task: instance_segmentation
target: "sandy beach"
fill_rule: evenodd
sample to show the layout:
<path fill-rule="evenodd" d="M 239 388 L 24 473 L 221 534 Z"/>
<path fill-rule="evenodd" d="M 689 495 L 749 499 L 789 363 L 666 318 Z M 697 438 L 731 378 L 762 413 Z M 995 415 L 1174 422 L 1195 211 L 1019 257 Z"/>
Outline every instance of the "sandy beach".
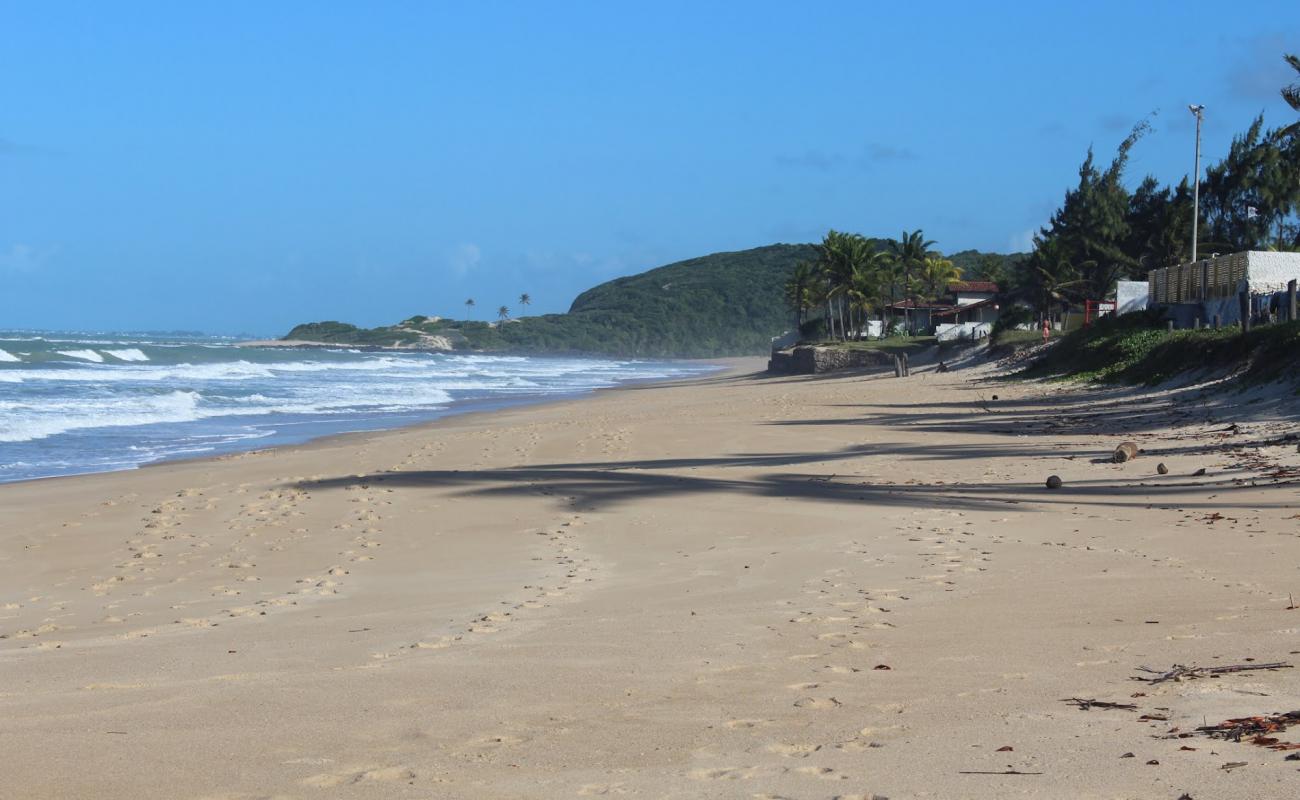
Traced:
<path fill-rule="evenodd" d="M 883 376 L 766 377 L 754 358 L 709 378 L 604 391 L 580 400 L 452 417 L 421 427 L 124 472 L 0 486 L 0 798 L 547 798 L 605 795 L 688 798 L 1255 798 L 1295 796 L 1300 765 L 1266 746 L 1177 735 L 1228 719 L 1300 709 L 1300 669 L 1248 670 L 1177 681 L 1138 681 L 1178 665 L 1221 666 L 1300 661 L 1300 615 L 1287 593 L 1300 594 L 1296 443 L 1282 437 L 1300 429 L 1280 394 L 1220 396 L 993 382 L 989 368 Z M 1146 449 L 1135 461 L 1109 464 L 1110 451 L 1127 439 Z M 1133 704 L 1136 709 L 1079 708 L 1067 698 Z"/>

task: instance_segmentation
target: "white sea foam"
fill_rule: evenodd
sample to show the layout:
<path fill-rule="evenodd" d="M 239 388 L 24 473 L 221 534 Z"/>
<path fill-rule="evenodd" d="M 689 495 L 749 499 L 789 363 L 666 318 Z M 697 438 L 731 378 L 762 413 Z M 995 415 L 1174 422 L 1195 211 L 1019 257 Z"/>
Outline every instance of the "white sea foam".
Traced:
<path fill-rule="evenodd" d="M 56 351 L 61 355 L 71 358 L 100 363 L 104 361 L 103 356 L 94 350 L 86 349 L 80 350 Z"/>
<path fill-rule="evenodd" d="M 693 368 L 641 362 L 426 353 L 267 352 L 226 349 L 222 356 L 203 343 L 172 344 L 138 339 L 111 343 L 85 340 L 26 347 L 34 351 L 29 359 L 13 356 L 19 346 L 0 351 L 0 428 L 0 482 L 47 475 L 129 468 L 157 459 L 247 447 L 242 440 L 297 441 L 323 433 L 397 425 L 427 418 L 457 401 L 570 394 L 617 384 L 620 380 L 679 374 Z"/>
<path fill-rule="evenodd" d="M 329 415 L 361 411 L 384 412 L 437 409 L 452 400 L 446 391 L 435 387 L 404 384 L 344 384 L 305 390 L 288 397 L 271 397 L 261 394 L 228 398 L 217 397 L 210 399 L 195 391 L 175 391 L 164 395 L 124 396 L 108 400 L 91 398 L 56 400 L 44 399 L 34 402 L 0 400 L 0 442 L 30 441 L 76 430 L 184 422 L 221 417 L 281 415 Z"/>
<path fill-rule="evenodd" d="M 176 391 L 168 394 L 143 397 L 121 398 L 108 403 L 91 399 L 47 400 L 32 403 L 8 401 L 0 402 L 0 442 L 19 442 L 35 440 L 79 429 L 181 422 L 195 419 L 199 395 L 193 392 Z"/>
<path fill-rule="evenodd" d="M 108 355 L 121 361 L 132 362 L 146 362 L 151 359 L 137 347 L 117 350 L 104 350 L 103 352 Z"/>

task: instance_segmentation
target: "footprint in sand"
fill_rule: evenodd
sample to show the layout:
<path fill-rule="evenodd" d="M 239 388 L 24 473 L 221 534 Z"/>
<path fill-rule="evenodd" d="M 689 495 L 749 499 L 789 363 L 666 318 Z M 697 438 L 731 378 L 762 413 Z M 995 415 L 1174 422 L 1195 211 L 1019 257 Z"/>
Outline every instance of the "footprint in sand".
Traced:
<path fill-rule="evenodd" d="M 806 697 L 795 701 L 793 705 L 798 708 L 802 708 L 818 710 L 831 710 L 839 707 L 843 704 L 834 697 L 826 697 L 822 698 L 812 697 Z"/>
<path fill-rule="evenodd" d="M 726 728 L 736 730 L 750 729 L 769 726 L 773 724 L 771 720 L 755 719 L 735 719 L 725 723 Z"/>
<path fill-rule="evenodd" d="M 481 748 L 495 748 L 519 745 L 530 740 L 528 738 L 511 734 L 495 734 L 474 739 L 468 743 L 470 747 Z"/>
<path fill-rule="evenodd" d="M 746 780 L 754 776 L 753 768 L 739 767 L 726 768 L 700 769 L 689 772 L 688 777 L 695 780 Z"/>
<path fill-rule="evenodd" d="M 796 768 L 793 772 L 806 776 L 829 780 L 847 780 L 848 776 L 838 772 L 832 768 L 826 767 L 809 766 Z"/>
<path fill-rule="evenodd" d="M 342 771 L 337 773 L 323 773 L 301 780 L 303 785 L 319 788 L 332 788 L 345 785 L 371 782 L 385 783 L 409 782 L 415 779 L 417 773 L 403 766 L 390 766 L 384 767 L 360 768 Z"/>
<path fill-rule="evenodd" d="M 773 743 L 766 747 L 767 751 L 775 753 L 790 758 L 806 758 L 822 749 L 822 745 L 814 744 L 797 744 Z"/>

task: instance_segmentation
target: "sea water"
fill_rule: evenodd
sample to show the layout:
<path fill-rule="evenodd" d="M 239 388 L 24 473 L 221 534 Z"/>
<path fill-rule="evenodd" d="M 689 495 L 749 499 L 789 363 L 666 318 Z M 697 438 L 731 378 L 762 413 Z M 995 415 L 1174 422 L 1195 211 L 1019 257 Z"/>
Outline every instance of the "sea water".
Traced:
<path fill-rule="evenodd" d="M 679 377 L 707 371 L 708 366 L 679 362 L 573 358 L 553 358 L 312 348 L 302 349 L 244 347 L 220 338 L 108 334 L 0 332 L 0 482 L 81 473 L 135 468 L 146 463 L 300 442 L 328 434 L 399 427 L 474 408 L 574 395 L 631 381 Z"/>

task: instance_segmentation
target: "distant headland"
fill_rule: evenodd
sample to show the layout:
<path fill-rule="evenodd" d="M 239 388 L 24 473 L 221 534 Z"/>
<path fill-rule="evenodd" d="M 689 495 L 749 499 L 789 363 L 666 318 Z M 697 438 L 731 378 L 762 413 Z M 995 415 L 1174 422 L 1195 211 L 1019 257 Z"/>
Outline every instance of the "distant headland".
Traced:
<path fill-rule="evenodd" d="M 798 325 L 785 291 L 798 263 L 816 259 L 818 252 L 814 244 L 776 244 L 740 251 L 722 252 L 682 261 L 604 283 L 579 294 L 567 313 L 514 317 L 504 305 L 497 310 L 495 321 L 459 320 L 417 315 L 390 326 L 363 328 L 336 320 L 299 324 L 279 340 L 245 343 L 262 346 L 321 346 L 449 352 L 507 352 L 523 354 L 584 354 L 655 358 L 704 358 L 768 353 L 772 338 Z M 954 262 L 974 264 L 987 255 L 970 250 L 949 255 Z"/>

